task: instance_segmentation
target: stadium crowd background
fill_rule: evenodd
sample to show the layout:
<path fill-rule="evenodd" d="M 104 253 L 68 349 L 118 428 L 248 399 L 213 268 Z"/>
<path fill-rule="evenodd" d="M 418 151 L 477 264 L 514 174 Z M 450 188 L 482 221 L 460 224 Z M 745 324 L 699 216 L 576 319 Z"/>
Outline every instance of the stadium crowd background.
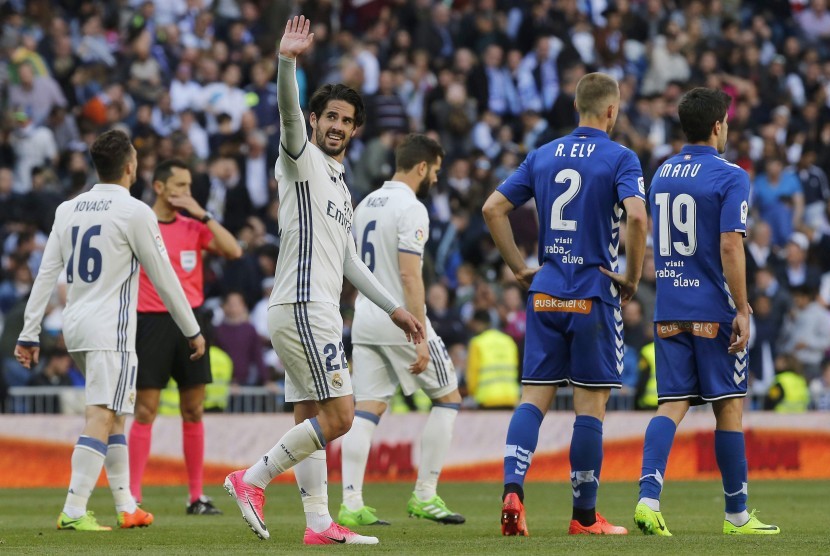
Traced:
<path fill-rule="evenodd" d="M 207 305 L 215 309 L 214 340 L 234 361 L 233 383 L 243 385 L 277 384 L 281 367 L 267 340 L 266 307 L 279 247 L 277 185 L 272 173 L 280 135 L 274 78 L 276 43 L 290 14 L 303 13 L 312 21 L 315 40 L 312 54 L 300 59 L 297 71 L 303 107 L 317 85 L 341 81 L 363 92 L 369 119 L 348 150 L 347 177 L 355 203 L 393 174 L 395 145 L 407 131 L 436 135 L 448 153 L 439 183 L 426 201 L 432 222 L 424 268 L 429 316 L 448 346 L 463 380 L 473 321 L 483 315 L 523 346 L 524 294 L 502 263 L 479 212 L 489 192 L 516 168 L 528 151 L 571 130 L 578 119 L 572 104 L 576 82 L 588 71 L 603 71 L 619 79 L 623 103 L 612 137 L 638 153 L 648 185 L 657 166 L 683 144 L 674 106 L 684 91 L 694 86 L 720 87 L 733 96 L 726 158 L 745 168 L 752 178 L 751 233 L 746 243 L 750 299 L 754 309 L 751 360 L 752 392 L 764 394 L 780 370 L 796 370 L 811 381 L 814 408 L 830 410 L 830 184 L 830 11 L 825 0 L 533 0 L 121 0 L 0 0 L 0 243 L 3 249 L 0 276 L 0 348 L 6 385 L 21 385 L 32 379 L 12 358 L 25 304 L 57 206 L 96 183 L 87 148 L 101 131 L 118 126 L 131 134 L 139 154 L 140 176 L 131 194 L 152 203 L 151 175 L 156 162 L 176 156 L 192 165 L 194 197 L 237 236 L 246 253 L 239 261 L 210 260 L 206 270 Z M 638 361 L 641 348 L 651 341 L 655 275 L 653 261 L 647 253 L 640 291 L 624 311 L 626 346 L 625 392 L 641 394 L 649 370 Z M 44 369 L 34 383 L 71 384 L 71 362 L 61 347 L 61 287 L 45 322 Z M 535 209 L 525 205 L 512 218 L 518 244 L 532 261 L 537 254 Z M 356 290 L 345 287 L 341 306 L 347 334 Z"/>

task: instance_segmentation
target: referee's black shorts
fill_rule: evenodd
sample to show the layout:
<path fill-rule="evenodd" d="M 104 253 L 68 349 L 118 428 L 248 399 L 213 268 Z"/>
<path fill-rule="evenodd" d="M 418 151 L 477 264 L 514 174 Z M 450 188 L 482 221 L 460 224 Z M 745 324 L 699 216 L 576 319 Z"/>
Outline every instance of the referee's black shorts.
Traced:
<path fill-rule="evenodd" d="M 138 313 L 136 340 L 136 349 L 138 361 L 136 389 L 162 389 L 166 387 L 170 377 L 174 378 L 180 390 L 190 386 L 212 383 L 212 378 L 209 357 L 207 351 L 203 357 L 194 361 L 190 360 L 191 351 L 188 340 L 184 336 L 169 313 Z M 203 331 L 209 315 L 199 309 L 194 309 L 194 313 Z"/>

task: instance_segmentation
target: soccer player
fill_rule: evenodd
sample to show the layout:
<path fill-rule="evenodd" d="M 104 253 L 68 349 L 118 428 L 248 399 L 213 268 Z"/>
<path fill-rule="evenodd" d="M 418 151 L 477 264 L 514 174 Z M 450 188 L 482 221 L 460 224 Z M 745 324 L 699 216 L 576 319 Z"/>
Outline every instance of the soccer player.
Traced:
<path fill-rule="evenodd" d="M 423 325 L 397 302 L 375 278 L 357 254 L 351 233 L 353 208 L 350 193 L 345 184 L 342 163 L 348 143 L 366 116 L 360 94 L 343 84 L 324 85 L 313 94 L 309 104 L 312 133 L 308 139 L 300 105 L 295 72 L 295 58 L 311 46 L 310 22 L 302 15 L 289 20 L 280 43 L 277 81 L 281 131 L 280 152 L 274 172 L 279 183 L 281 248 L 268 313 L 270 338 L 286 369 L 286 401 L 294 402 L 295 427 L 288 431 L 264 457 L 248 469 L 233 472 L 226 478 L 225 488 L 236 501 L 250 527 L 262 540 L 270 537 L 263 518 L 264 489 L 274 477 L 296 465 L 295 472 L 306 515 L 305 544 L 377 544 L 378 538 L 358 535 L 332 521 L 327 500 L 325 444 L 350 430 L 354 416 L 351 379 L 342 340 L 342 318 L 338 310 L 344 275 L 367 298 L 381 307 L 415 344 L 423 340 Z"/>
<path fill-rule="evenodd" d="M 205 343 L 196 320 L 167 257 L 165 246 L 154 214 L 148 206 L 130 196 L 129 191 L 137 176 L 137 155 L 126 134 L 112 129 L 97 138 L 91 148 L 91 156 L 101 182 L 85 193 L 60 205 L 45 249 L 42 263 L 25 310 L 25 323 L 15 349 L 16 359 L 27 368 L 38 361 L 41 320 L 59 275 L 65 270 L 67 283 L 67 303 L 64 313 L 65 343 L 77 365 L 86 377 L 86 424 L 71 457 L 72 473 L 66 502 L 57 522 L 57 529 L 100 531 L 111 529 L 99 524 L 93 514 L 86 509 L 88 500 L 104 465 L 115 501 L 118 525 L 122 528 L 151 525 L 154 516 L 137 506 L 130 492 L 128 453 L 124 431 L 126 415 L 133 412 L 135 400 L 136 358 L 135 346 L 137 289 L 139 263 L 145 268 L 180 330 L 188 339 L 194 361 L 204 355 Z"/>
<path fill-rule="evenodd" d="M 635 510 L 635 522 L 644 533 L 671 537 L 660 510 L 660 498 L 669 454 L 677 427 L 691 406 L 710 401 L 716 418 L 715 455 L 721 473 L 725 499 L 724 534 L 778 534 L 778 526 L 762 524 L 747 508 L 747 465 L 742 424 L 742 408 L 747 389 L 747 370 L 750 308 L 747 299 L 745 257 L 742 240 L 745 235 L 750 185 L 746 171 L 718 156 L 724 151 L 728 132 L 727 113 L 732 98 L 722 91 L 697 87 L 684 95 L 678 106 L 679 120 L 689 143 L 659 167 L 649 191 L 653 228 L 653 237 L 656 274 L 655 339 L 658 410 L 646 429 L 638 505 Z"/>
<path fill-rule="evenodd" d="M 408 515 L 448 524 L 464 524 L 464 517 L 451 511 L 437 494 L 437 483 L 452 436 L 453 427 L 461 401 L 453 365 L 442 339 L 436 335 L 425 313 L 425 291 L 422 276 L 422 258 L 429 231 L 429 219 L 426 208 L 416 197 L 424 197 L 435 182 L 445 153 L 437 142 L 424 135 L 413 134 L 407 136 L 396 149 L 396 173 L 381 188 L 368 195 L 356 208 L 354 224 L 363 260 L 379 281 L 389 287 L 394 297 L 405 299 L 407 308 L 425 327 L 428 341 L 414 346 L 407 343 L 405 334 L 387 325 L 388 316 L 363 295 L 358 295 L 352 328 L 355 403 L 355 421 L 342 442 L 343 503 L 338 516 L 339 524 L 350 526 L 388 524 L 377 517 L 373 508 L 365 506 L 362 495 L 363 482 L 374 430 L 399 385 L 407 396 L 421 388 L 433 402 L 421 439 L 421 455 L 417 483 L 407 505 Z"/>
<path fill-rule="evenodd" d="M 576 415 L 570 449 L 573 512 L 568 534 L 627 534 L 627 529 L 609 524 L 595 509 L 602 464 L 602 425 L 611 388 L 620 388 L 623 365 L 621 302 L 627 302 L 635 293 L 641 272 L 645 248 L 647 216 L 644 201 L 644 181 L 636 154 L 608 139 L 618 114 L 620 98 L 618 83 L 606 74 L 590 73 L 577 83 L 575 106 L 579 114 L 579 126 L 572 133 L 532 151 L 516 171 L 501 184 L 484 205 L 483 213 L 497 247 L 520 283 L 529 289 L 521 400 L 509 424 L 505 449 L 502 530 L 503 535 L 528 535 L 523 504 L 523 483 L 537 445 L 539 428 L 559 386 L 572 385 Z M 507 214 L 533 197 L 539 217 L 539 269 L 529 268 L 515 243 Z M 619 230 L 624 206 L 627 216 L 625 275 L 608 275 L 618 267 Z"/>
<path fill-rule="evenodd" d="M 189 498 L 186 514 L 211 515 L 221 513 L 203 493 L 204 429 L 202 419 L 206 384 L 212 380 L 209 356 L 193 361 L 188 356 L 188 341 L 179 331 L 143 268 L 140 272 L 136 343 L 138 364 L 135 418 L 129 433 L 131 492 L 138 502 L 142 500 L 141 483 L 151 447 L 152 426 L 158 411 L 161 392 L 172 375 L 179 389 L 184 458 L 188 476 Z M 157 218 L 169 259 L 196 315 L 201 319 L 205 318 L 200 309 L 203 302 L 203 249 L 230 259 L 240 258 L 243 252 L 234 237 L 191 197 L 191 172 L 184 162 L 172 159 L 158 164 L 153 177 L 153 188 L 157 196 L 152 208 Z M 181 209 L 187 211 L 190 217 L 180 214 Z"/>

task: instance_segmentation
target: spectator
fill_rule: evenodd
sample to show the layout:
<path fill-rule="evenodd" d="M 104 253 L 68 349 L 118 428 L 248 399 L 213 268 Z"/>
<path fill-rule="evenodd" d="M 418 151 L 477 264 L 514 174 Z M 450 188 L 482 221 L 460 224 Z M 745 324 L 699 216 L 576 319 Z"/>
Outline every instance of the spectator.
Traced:
<path fill-rule="evenodd" d="M 67 107 L 67 101 L 57 82 L 49 75 L 36 76 L 31 63 L 25 62 L 18 66 L 17 71 L 19 83 L 9 86 L 7 102 L 11 106 L 15 106 L 30 115 L 35 125 L 45 125 L 47 117 L 55 107 Z"/>
<path fill-rule="evenodd" d="M 222 305 L 223 317 L 221 324 L 215 327 L 214 333 L 216 346 L 228 354 L 233 362 L 233 376 L 232 383 L 239 386 L 262 385 L 270 381 L 262 356 L 262 349 L 259 336 L 254 326 L 250 323 L 248 310 L 243 295 L 238 292 L 230 292 L 224 296 Z"/>
<path fill-rule="evenodd" d="M 519 401 L 519 358 L 517 346 L 512 338 L 492 326 L 490 314 L 485 310 L 477 310 L 469 324 L 474 335 L 469 344 L 466 372 L 466 383 L 469 394 L 474 397 L 479 408 L 486 409 L 513 409 Z"/>
<path fill-rule="evenodd" d="M 41 356 L 44 360 L 40 370 L 31 376 L 27 384 L 29 386 L 75 386 L 70 373 L 73 364 L 69 352 L 64 348 L 56 347 L 50 350 L 44 350 Z"/>
<path fill-rule="evenodd" d="M 826 359 L 822 368 L 822 375 L 812 380 L 810 384 L 810 391 L 812 396 L 814 408 L 820 411 L 830 411 L 830 359 Z"/>
<path fill-rule="evenodd" d="M 776 358 L 775 364 L 776 370 L 775 380 L 768 392 L 764 401 L 763 410 L 773 410 L 779 413 L 804 413 L 808 410 L 810 402 L 810 392 L 808 384 L 801 372 L 801 366 L 797 358 L 789 354 L 782 354 Z"/>
<path fill-rule="evenodd" d="M 807 257 L 810 243 L 806 235 L 800 232 L 794 232 L 786 244 L 784 263 L 779 272 L 779 281 L 789 289 L 805 286 L 812 288 L 818 288 L 820 281 L 820 270 L 808 262 Z"/>
<path fill-rule="evenodd" d="M 809 7 L 796 14 L 795 18 L 806 40 L 813 42 L 817 42 L 830 39 L 830 11 L 828 11 L 826 0 L 810 0 Z"/>
<path fill-rule="evenodd" d="M 780 247 L 784 246 L 794 230 L 798 228 L 803 218 L 804 200 L 801 185 L 797 177 L 793 172 L 784 169 L 784 162 L 780 156 L 772 156 L 765 161 L 765 172 L 756 177 L 753 184 L 752 203 L 756 208 L 760 218 L 768 223 L 772 230 L 772 240 L 774 245 Z"/>
<path fill-rule="evenodd" d="M 27 193 L 31 188 L 31 182 L 32 170 L 37 167 L 57 165 L 59 154 L 53 131 L 35 123 L 27 112 L 17 108 L 12 115 L 17 127 L 12 135 L 12 143 L 16 159 L 15 172 L 14 190 L 21 193 Z"/>
<path fill-rule="evenodd" d="M 781 335 L 780 352 L 792 354 L 802 367 L 803 375 L 809 380 L 816 378 L 821 372 L 821 364 L 827 351 L 830 347 L 830 313 L 816 301 L 816 290 L 809 286 L 800 286 L 793 289 L 793 307 L 785 318 Z"/>

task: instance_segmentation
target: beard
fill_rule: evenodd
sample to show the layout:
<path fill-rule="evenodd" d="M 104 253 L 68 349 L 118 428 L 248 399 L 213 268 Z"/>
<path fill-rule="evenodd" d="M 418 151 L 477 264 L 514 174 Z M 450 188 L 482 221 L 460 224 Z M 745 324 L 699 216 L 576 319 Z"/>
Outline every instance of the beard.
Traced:
<path fill-rule="evenodd" d="M 416 197 L 420 199 L 425 199 L 428 195 L 431 186 L 431 182 L 428 176 L 426 176 L 420 182 L 416 191 Z"/>
<path fill-rule="evenodd" d="M 345 149 L 349 142 L 349 139 L 344 133 L 341 146 L 337 148 L 328 147 L 325 142 L 326 140 L 326 136 L 328 132 L 323 133 L 318 126 L 315 136 L 317 145 L 327 156 L 335 157 L 341 154 Z"/>

